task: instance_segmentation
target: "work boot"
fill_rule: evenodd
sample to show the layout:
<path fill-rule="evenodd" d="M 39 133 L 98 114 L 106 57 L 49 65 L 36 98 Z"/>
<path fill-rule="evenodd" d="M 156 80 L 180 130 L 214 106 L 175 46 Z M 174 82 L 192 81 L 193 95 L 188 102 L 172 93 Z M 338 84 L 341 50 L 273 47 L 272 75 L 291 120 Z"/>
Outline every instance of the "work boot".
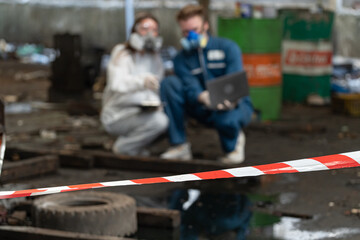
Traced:
<path fill-rule="evenodd" d="M 165 152 L 159 156 L 161 157 L 159 158 L 168 159 L 174 159 L 187 160 L 191 160 L 192 158 L 191 146 L 190 143 L 187 142 L 185 143 L 171 147 Z"/>
<path fill-rule="evenodd" d="M 220 158 L 220 161 L 226 164 L 239 164 L 245 161 L 245 135 L 242 130 L 239 134 L 236 145 L 234 151 L 231 152 L 226 154 L 224 157 Z"/>

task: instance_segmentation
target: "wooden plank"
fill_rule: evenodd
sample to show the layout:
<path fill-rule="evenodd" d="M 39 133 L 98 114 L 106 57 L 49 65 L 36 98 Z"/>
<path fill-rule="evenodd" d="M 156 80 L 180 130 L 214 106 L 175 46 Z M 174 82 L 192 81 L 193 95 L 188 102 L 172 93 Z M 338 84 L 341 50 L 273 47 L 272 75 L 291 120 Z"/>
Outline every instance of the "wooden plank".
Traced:
<path fill-rule="evenodd" d="M 141 207 L 137 207 L 137 212 L 138 226 L 152 227 L 161 228 L 176 228 L 180 226 L 181 220 L 181 215 L 179 211 L 177 210 L 161 209 L 157 208 Z"/>
<path fill-rule="evenodd" d="M 11 160 L 15 158 L 18 159 L 24 159 L 31 158 L 44 155 L 51 155 L 52 152 L 49 150 L 47 150 L 33 149 L 29 147 L 7 147 L 5 155 L 5 159 Z"/>
<path fill-rule="evenodd" d="M 158 157 L 144 157 L 120 155 L 105 151 L 93 150 L 57 150 L 51 149 L 47 150 L 31 149 L 25 147 L 17 148 L 17 149 L 22 155 L 41 154 L 55 154 L 59 155 L 60 165 L 65 167 L 88 168 L 94 167 L 101 168 L 106 168 L 122 170 L 147 171 L 148 172 L 162 172 L 171 174 L 188 173 L 206 171 L 222 169 L 232 167 L 231 165 L 227 165 L 214 160 L 203 160 L 195 159 L 188 161 L 173 159 L 175 160 L 162 159 Z"/>
<path fill-rule="evenodd" d="M 142 226 L 144 227 L 139 227 L 139 228 L 136 234 L 136 239 L 143 240 L 150 239 L 151 235 L 151 239 L 162 240 L 180 240 L 181 238 L 181 233 L 180 228 L 172 229 L 162 228 L 146 227 Z"/>
<path fill-rule="evenodd" d="M 230 165 L 226 165 L 220 162 L 208 160 L 196 160 L 196 159 L 188 161 L 163 159 L 156 157 L 142 157 L 134 156 L 116 155 L 112 153 L 108 152 L 100 151 L 90 151 L 94 157 L 95 163 L 94 162 L 95 167 L 107 168 L 125 170 L 150 171 L 154 172 L 177 173 L 188 173 L 205 171 L 216 170 L 230 167 Z"/>
<path fill-rule="evenodd" d="M 87 154 L 83 151 L 62 150 L 48 149 L 37 149 L 21 146 L 23 147 L 9 148 L 7 149 L 6 154 L 9 157 L 6 159 L 11 159 L 12 157 L 17 155 L 20 159 L 38 156 L 45 155 L 53 154 L 58 155 L 59 159 L 60 166 L 64 167 L 83 168 L 92 168 L 94 164 L 94 160 L 91 155 Z"/>
<path fill-rule="evenodd" d="M 57 153 L 59 154 L 60 165 L 63 167 L 83 168 L 93 168 L 94 164 L 94 157 L 82 151 L 78 151 L 74 152 L 75 151 L 61 151 Z"/>
<path fill-rule="evenodd" d="M 20 160 L 15 162 L 7 161 L 4 162 L 3 168 L 0 180 L 1 183 L 3 183 L 23 178 L 28 177 L 35 176 L 43 174 L 57 171 L 58 167 L 58 157 L 55 155 L 44 155 L 46 156 L 41 156 L 28 159 Z"/>
<path fill-rule="evenodd" d="M 70 232 L 56 230 L 32 227 L 18 226 L 0 226 L 0 239 L 5 240 L 25 240 L 23 239 L 30 240 L 136 240 L 131 238 L 126 238 L 111 236 L 103 236 L 80 233 Z"/>

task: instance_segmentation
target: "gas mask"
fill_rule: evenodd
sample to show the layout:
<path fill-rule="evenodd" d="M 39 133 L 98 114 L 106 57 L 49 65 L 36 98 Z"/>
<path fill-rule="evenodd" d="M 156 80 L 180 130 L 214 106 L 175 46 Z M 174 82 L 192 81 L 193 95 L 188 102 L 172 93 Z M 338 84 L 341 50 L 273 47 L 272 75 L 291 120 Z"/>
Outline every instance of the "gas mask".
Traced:
<path fill-rule="evenodd" d="M 163 41 L 161 37 L 155 37 L 150 33 L 144 36 L 142 36 L 139 34 L 135 32 L 130 35 L 129 42 L 130 46 L 134 48 L 134 49 L 138 51 L 155 52 L 159 51 L 162 45 L 162 41 Z"/>
<path fill-rule="evenodd" d="M 189 31 L 188 36 L 186 37 L 181 38 L 180 42 L 183 48 L 187 51 L 194 49 L 196 49 L 200 47 L 203 48 L 205 47 L 207 43 L 207 39 L 203 34 L 199 34 L 194 31 Z"/>

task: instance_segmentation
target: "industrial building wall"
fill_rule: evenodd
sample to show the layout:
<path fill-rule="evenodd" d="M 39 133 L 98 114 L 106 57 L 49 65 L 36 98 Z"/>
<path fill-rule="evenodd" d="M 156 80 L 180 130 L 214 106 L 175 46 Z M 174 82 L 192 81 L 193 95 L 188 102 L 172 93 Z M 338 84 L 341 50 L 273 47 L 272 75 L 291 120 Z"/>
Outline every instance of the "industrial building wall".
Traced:
<path fill-rule="evenodd" d="M 15 0 L 0 0 L 0 38 L 5 38 L 6 41 L 17 43 L 42 43 L 49 47 L 53 46 L 53 35 L 57 33 L 65 33 L 82 34 L 82 43 L 84 47 L 91 47 L 93 46 L 102 47 L 108 50 L 112 48 L 116 43 L 125 41 L 125 33 L 124 0 L 80 0 L 76 1 L 70 0 L 31 0 L 27 1 Z M 179 8 L 188 3 L 193 3 L 197 1 L 183 1 L 175 0 L 167 1 L 163 0 L 151 1 L 139 1 L 134 1 L 135 10 L 139 11 L 143 10 L 150 11 L 158 17 L 161 24 L 161 33 L 164 37 L 164 44 L 179 47 L 180 32 L 175 21 L 175 15 Z M 229 0 L 224 1 L 212 1 L 211 6 L 212 10 L 209 18 L 214 32 L 216 29 L 216 18 L 218 14 L 227 15 L 232 15 L 234 12 L 235 1 Z M 274 4 L 269 0 L 263 1 L 254 0 L 253 3 L 262 2 Z M 312 1 L 308 0 L 301 4 L 304 5 L 308 4 Z M 280 0 L 275 3 L 289 2 L 290 1 Z"/>
<path fill-rule="evenodd" d="M 59 33 L 64 33 L 81 34 L 82 38 L 82 43 L 84 47 L 91 47 L 93 46 L 102 47 L 108 50 L 112 48 L 116 43 L 125 41 L 125 31 L 124 8 L 99 8 L 92 6 L 85 7 L 71 6 L 60 7 L 56 6 L 17 4 L 0 3 L 0 38 L 5 38 L 6 41 L 17 43 L 41 43 L 49 47 L 53 47 L 53 35 Z M 174 44 L 179 34 L 174 18 L 175 13 L 175 9 L 155 9 L 146 9 L 159 17 L 161 24 L 161 30 L 162 34 L 166 33 L 165 44 Z"/>
<path fill-rule="evenodd" d="M 360 58 L 360 46 L 358 43 L 360 36 L 360 15 L 350 14 L 342 14 L 336 16 L 334 28 L 334 42 L 335 52 L 337 55 L 355 58 Z"/>
<path fill-rule="evenodd" d="M 82 38 L 82 43 L 84 47 L 100 47 L 104 48 L 108 51 L 117 43 L 125 41 L 125 30 L 124 1 L 105 1 L 106 3 L 97 0 L 61 1 L 50 0 L 46 1 L 39 0 L 35 1 L 13 1 L 0 0 L 0 38 L 4 38 L 7 42 L 22 43 L 41 43 L 48 47 L 53 47 L 53 35 L 57 33 L 72 33 L 81 34 Z M 135 7 L 136 11 L 146 10 L 151 12 L 158 17 L 161 24 L 161 33 L 164 37 L 164 45 L 179 46 L 180 33 L 175 20 L 175 15 L 179 8 L 190 1 L 163 1 L 135 1 Z M 335 31 L 334 41 L 336 53 L 345 56 L 360 57 L 360 46 L 357 44 L 360 16 L 353 14 L 342 14 L 336 16 Z M 234 14 L 234 1 L 214 1 L 211 5 L 212 8 L 210 18 L 213 33 L 216 34 L 216 19 L 219 14 L 225 16 Z M 303 6 L 307 5 L 316 1 L 302 1 Z M 281 3 L 286 1 L 276 1 L 279 8 Z M 268 0 L 263 2 L 272 2 Z"/>

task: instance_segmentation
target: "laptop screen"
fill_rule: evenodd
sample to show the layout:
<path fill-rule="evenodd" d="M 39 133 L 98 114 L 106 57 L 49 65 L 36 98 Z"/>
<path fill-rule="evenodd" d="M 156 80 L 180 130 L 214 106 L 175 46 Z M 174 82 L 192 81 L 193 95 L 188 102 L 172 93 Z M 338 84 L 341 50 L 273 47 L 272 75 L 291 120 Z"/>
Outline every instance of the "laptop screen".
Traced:
<path fill-rule="evenodd" d="M 223 100 L 228 100 L 231 102 L 236 102 L 241 98 L 249 95 L 249 88 L 246 73 L 245 71 L 242 71 L 229 74 L 210 80 L 206 82 L 206 86 L 210 96 L 211 106 L 212 109 L 216 109 L 217 104 L 225 102 Z"/>

